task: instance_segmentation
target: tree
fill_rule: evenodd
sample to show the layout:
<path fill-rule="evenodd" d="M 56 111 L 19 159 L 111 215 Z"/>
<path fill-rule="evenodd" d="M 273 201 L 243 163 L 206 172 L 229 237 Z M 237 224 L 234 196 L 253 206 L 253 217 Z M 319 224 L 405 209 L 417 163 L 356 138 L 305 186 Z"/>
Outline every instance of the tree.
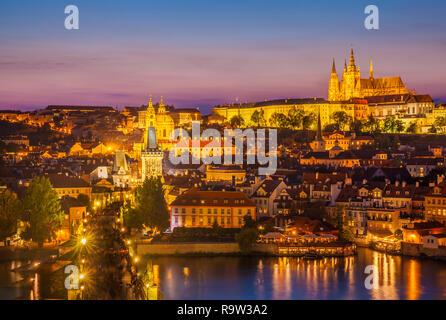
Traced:
<path fill-rule="evenodd" d="M 251 251 L 252 247 L 252 246 L 256 241 L 258 237 L 258 230 L 254 228 L 242 228 L 240 232 L 236 235 L 236 240 L 238 243 L 241 252 L 247 252 Z"/>
<path fill-rule="evenodd" d="M 446 117 L 436 117 L 434 123 L 435 128 L 436 126 L 436 131 L 442 133 L 446 132 L 445 131 L 446 123 Z"/>
<path fill-rule="evenodd" d="M 437 129 L 435 125 L 433 124 L 432 124 L 428 131 L 428 132 L 432 134 L 436 134 L 438 130 Z"/>
<path fill-rule="evenodd" d="M 373 134 L 380 133 L 381 131 L 381 129 L 380 122 L 370 115 L 364 126 L 367 131 Z"/>
<path fill-rule="evenodd" d="M 127 226 L 137 228 L 143 227 L 144 225 L 156 229 L 163 230 L 169 226 L 169 214 L 164 195 L 164 190 L 162 182 L 159 177 L 146 178 L 143 184 L 136 189 L 135 194 L 135 208 L 125 208 L 124 219 Z"/>
<path fill-rule="evenodd" d="M 395 118 L 395 116 L 387 116 L 384 121 L 384 131 L 387 132 L 393 133 L 397 132 L 401 132 L 404 131 L 404 125 L 402 121 L 398 119 Z"/>
<path fill-rule="evenodd" d="M 87 207 L 88 211 L 90 208 L 90 199 L 87 195 L 83 194 L 79 194 L 77 198 L 77 199 L 82 205 Z"/>
<path fill-rule="evenodd" d="M 271 117 L 269 121 L 271 126 L 276 127 L 282 128 L 286 128 L 288 125 L 288 120 L 289 120 L 285 115 L 281 113 L 275 112 Z"/>
<path fill-rule="evenodd" d="M 236 128 L 240 128 L 244 126 L 245 124 L 244 118 L 239 115 L 234 115 L 230 120 L 230 124 L 231 128 L 235 129 Z"/>
<path fill-rule="evenodd" d="M 298 109 L 296 107 L 289 111 L 288 116 L 288 121 L 291 128 L 296 129 L 301 127 L 303 122 L 303 119 L 305 115 L 303 111 Z"/>
<path fill-rule="evenodd" d="M 352 122 L 350 128 L 351 126 L 351 131 L 353 131 L 358 135 L 362 133 L 365 129 L 366 125 L 365 121 L 360 120 L 356 120 Z"/>
<path fill-rule="evenodd" d="M 395 130 L 398 134 L 399 133 L 403 132 L 405 128 L 404 124 L 402 120 L 398 119 L 397 121 L 396 119 Z"/>
<path fill-rule="evenodd" d="M 257 224 L 252 218 L 250 215 L 245 215 L 243 219 L 244 219 L 244 224 L 240 231 L 236 236 L 236 241 L 238 242 L 240 250 L 243 252 L 248 252 L 252 249 L 252 245 L 256 242 L 257 239 L 259 234 L 257 226 Z"/>
<path fill-rule="evenodd" d="M 254 221 L 250 215 L 245 215 L 243 219 L 244 221 L 243 229 L 244 228 L 256 228 L 257 230 L 257 224 L 255 220 Z"/>
<path fill-rule="evenodd" d="M 55 238 L 56 232 L 60 227 L 64 218 L 64 214 L 61 208 L 57 193 L 53 188 L 48 178 L 44 177 L 36 177 L 31 182 L 25 193 L 23 201 L 23 220 L 27 223 L 27 227 L 24 233 L 25 239 L 31 239 L 39 244 L 40 248 L 46 240 L 50 240 Z"/>
<path fill-rule="evenodd" d="M 258 127 L 260 127 L 260 125 L 265 123 L 264 112 L 263 110 L 259 111 L 257 110 L 252 114 L 251 119 L 251 121 Z"/>
<path fill-rule="evenodd" d="M 409 126 L 406 128 L 406 132 L 411 134 L 415 134 L 416 133 L 418 129 L 416 121 L 412 122 L 411 122 Z"/>
<path fill-rule="evenodd" d="M 353 220 L 345 214 L 345 208 L 342 206 L 337 205 L 336 209 L 337 221 L 337 227 L 339 231 L 339 239 L 345 241 L 354 242 L 355 238 L 354 225 Z"/>
<path fill-rule="evenodd" d="M 343 111 L 340 111 L 333 113 L 332 118 L 333 116 L 333 120 L 337 126 L 338 130 L 344 131 L 345 126 L 351 123 L 352 122 L 352 118 L 345 112 Z"/>
<path fill-rule="evenodd" d="M 0 193 L 0 241 L 4 241 L 6 246 L 6 238 L 13 236 L 17 231 L 17 226 L 21 211 L 21 203 L 17 196 L 13 193 L 8 190 Z"/>
<path fill-rule="evenodd" d="M 309 113 L 304 116 L 302 120 L 302 128 L 303 130 L 307 130 L 312 126 L 316 119 L 316 115 L 313 113 Z"/>

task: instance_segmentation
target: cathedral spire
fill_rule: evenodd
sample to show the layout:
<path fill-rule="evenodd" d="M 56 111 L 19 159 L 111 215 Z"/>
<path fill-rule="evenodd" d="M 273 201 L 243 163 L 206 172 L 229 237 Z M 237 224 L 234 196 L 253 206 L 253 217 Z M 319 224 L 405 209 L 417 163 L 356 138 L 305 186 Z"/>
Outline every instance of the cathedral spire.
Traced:
<path fill-rule="evenodd" d="M 149 101 L 148 108 L 153 108 L 152 98 L 152 94 L 149 94 Z"/>
<path fill-rule="evenodd" d="M 354 55 L 353 46 L 351 47 L 350 58 L 348 70 L 351 71 L 356 71 L 356 68 Z"/>
<path fill-rule="evenodd" d="M 332 69 L 332 73 L 336 73 L 335 60 L 333 57 Z"/>
<path fill-rule="evenodd" d="M 163 101 L 163 96 L 161 96 L 159 106 L 158 113 L 165 113 L 166 111 Z"/>
<path fill-rule="evenodd" d="M 373 79 L 374 78 L 373 67 L 373 62 L 371 58 L 370 65 L 370 79 Z"/>
<path fill-rule="evenodd" d="M 344 72 L 348 71 L 347 70 L 347 63 L 345 58 L 344 68 Z"/>
<path fill-rule="evenodd" d="M 320 109 L 319 107 L 318 120 L 317 132 L 316 139 L 318 141 L 322 141 L 322 137 L 321 120 Z"/>

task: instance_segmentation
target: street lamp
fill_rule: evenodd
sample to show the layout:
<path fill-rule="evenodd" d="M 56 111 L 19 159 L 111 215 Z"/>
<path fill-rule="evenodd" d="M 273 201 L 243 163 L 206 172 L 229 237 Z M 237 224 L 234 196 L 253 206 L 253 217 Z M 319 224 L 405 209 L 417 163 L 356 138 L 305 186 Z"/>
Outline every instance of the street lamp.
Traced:
<path fill-rule="evenodd" d="M 86 238 L 82 238 L 81 241 L 82 245 L 85 245 L 87 241 L 87 239 Z"/>

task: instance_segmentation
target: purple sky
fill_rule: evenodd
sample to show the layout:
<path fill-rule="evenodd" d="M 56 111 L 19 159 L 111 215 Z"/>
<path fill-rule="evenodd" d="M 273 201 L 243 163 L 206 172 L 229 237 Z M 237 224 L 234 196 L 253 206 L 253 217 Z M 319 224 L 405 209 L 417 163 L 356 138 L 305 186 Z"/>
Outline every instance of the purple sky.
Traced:
<path fill-rule="evenodd" d="M 162 94 L 166 102 L 181 107 L 204 107 L 220 103 L 253 101 L 289 97 L 326 97 L 332 57 L 336 59 L 339 76 L 352 43 L 364 78 L 368 75 L 370 58 L 373 58 L 375 77 L 401 75 L 408 88 L 432 95 L 434 99 L 446 100 L 446 62 L 446 23 L 443 18 L 446 7 L 443 1 L 428 1 L 421 3 L 414 1 L 376 2 L 380 10 L 381 27 L 379 31 L 366 31 L 363 26 L 365 1 L 340 1 L 335 4 L 321 0 L 305 6 L 295 1 L 231 1 L 215 4 L 199 0 L 188 2 L 172 1 L 168 4 L 134 0 L 131 5 L 123 1 L 73 1 L 80 9 L 80 30 L 68 31 L 63 28 L 65 3 L 43 0 L 37 4 L 33 1 L 10 1 L 0 4 L 0 109 L 30 109 L 50 104 L 136 106 L 146 103 L 149 91 L 157 102 Z"/>

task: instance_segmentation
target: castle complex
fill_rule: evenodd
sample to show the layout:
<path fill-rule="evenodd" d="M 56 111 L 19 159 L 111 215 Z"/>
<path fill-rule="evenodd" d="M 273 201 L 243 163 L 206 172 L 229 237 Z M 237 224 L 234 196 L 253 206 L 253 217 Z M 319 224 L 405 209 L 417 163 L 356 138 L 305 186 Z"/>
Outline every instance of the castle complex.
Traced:
<path fill-rule="evenodd" d="M 333 123 L 333 114 L 342 111 L 354 120 L 367 120 L 371 116 L 378 120 L 383 120 L 389 117 L 395 117 L 402 121 L 405 128 L 415 124 L 418 133 L 427 133 L 437 117 L 446 117 L 446 107 L 436 106 L 430 95 L 419 95 L 414 92 L 410 92 L 399 76 L 378 78 L 374 78 L 373 62 L 370 63 L 369 78 L 361 78 L 360 67 L 356 64 L 353 49 L 351 49 L 350 54 L 349 64 L 345 61 L 343 73 L 340 81 L 337 73 L 334 58 L 328 88 L 328 98 L 282 99 L 252 103 L 217 106 L 212 109 L 211 122 L 227 123 L 234 117 L 242 117 L 246 126 L 253 126 L 252 116 L 256 111 L 261 113 L 267 126 L 275 126 L 270 120 L 275 113 L 287 115 L 293 109 L 299 110 L 308 115 L 313 115 L 315 120 L 319 114 L 322 128 Z M 315 130 L 317 125 L 316 121 L 312 122 L 311 129 Z"/>
<path fill-rule="evenodd" d="M 346 101 L 352 98 L 362 98 L 376 96 L 391 95 L 408 94 L 409 92 L 399 76 L 395 77 L 377 78 L 374 77 L 373 68 L 373 62 L 370 63 L 370 69 L 369 78 L 361 78 L 359 65 L 356 67 L 353 48 L 351 50 L 349 65 L 347 67 L 347 62 L 345 61 L 343 73 L 341 81 L 339 81 L 334 59 L 333 60 L 332 70 L 329 83 L 328 96 L 328 101 Z"/>

